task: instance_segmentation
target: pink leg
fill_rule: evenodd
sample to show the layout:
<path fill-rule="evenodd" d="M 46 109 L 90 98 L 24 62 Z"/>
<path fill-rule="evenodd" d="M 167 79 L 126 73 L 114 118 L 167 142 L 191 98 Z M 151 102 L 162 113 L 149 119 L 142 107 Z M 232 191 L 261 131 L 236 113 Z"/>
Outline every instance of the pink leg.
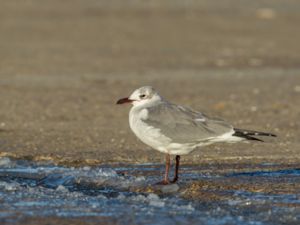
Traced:
<path fill-rule="evenodd" d="M 164 180 L 160 182 L 159 182 L 156 184 L 166 185 L 170 183 L 169 178 L 170 161 L 170 155 L 168 154 L 166 154 L 166 164 L 165 171 Z"/>

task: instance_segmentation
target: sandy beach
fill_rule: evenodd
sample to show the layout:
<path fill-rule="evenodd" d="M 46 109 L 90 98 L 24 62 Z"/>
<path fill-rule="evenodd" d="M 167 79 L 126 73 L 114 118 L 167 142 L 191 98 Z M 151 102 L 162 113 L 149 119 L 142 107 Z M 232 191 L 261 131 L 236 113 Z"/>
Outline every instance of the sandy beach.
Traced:
<path fill-rule="evenodd" d="M 145 85 L 152 85 L 169 100 L 228 120 L 237 127 L 273 132 L 280 136 L 275 140 L 270 140 L 271 143 L 261 143 L 234 145 L 219 145 L 202 149 L 182 159 L 187 163 L 199 163 L 209 161 L 288 161 L 299 162 L 299 101 L 300 89 L 299 51 L 297 22 L 299 18 L 297 1 L 287 1 L 283 8 L 280 1 L 275 1 L 261 5 L 255 2 L 243 4 L 233 0 L 228 0 L 221 3 L 210 1 L 194 1 L 190 4 L 154 1 L 150 3 L 135 1 L 107 3 L 92 1 L 81 1 L 68 1 L 54 1 L 41 3 L 37 1 L 16 2 L 18 1 L 2 2 L 1 12 L 2 18 L 0 27 L 1 59 L 0 75 L 1 109 L 0 133 L 1 155 L 38 160 L 52 160 L 56 162 L 69 164 L 130 163 L 161 162 L 164 157 L 143 144 L 135 138 L 128 126 L 128 107 L 115 106 L 116 99 L 129 95 L 135 88 Z"/>
<path fill-rule="evenodd" d="M 241 224 L 240 217 L 251 223 L 256 220 L 292 224 L 298 218 L 299 199 L 300 127 L 300 28 L 300 2 L 296 0 L 248 1 L 229 0 L 219 1 L 161 1 L 119 0 L 115 1 L 79 0 L 23 1 L 11 0 L 1 2 L 0 13 L 0 156 L 1 162 L 0 181 L 0 219 L 9 224 L 38 224 L 42 223 L 73 224 L 108 224 L 144 224 L 147 215 L 138 222 L 126 217 L 131 204 L 142 204 L 136 208 L 143 209 L 144 205 L 154 211 L 161 206 L 174 207 L 174 202 L 189 201 L 182 210 L 172 209 L 171 219 L 198 224 L 201 217 L 205 223 L 205 214 L 210 219 L 222 214 L 220 221 L 210 224 L 225 224 L 223 218 L 232 218 L 232 224 Z M 141 143 L 130 130 L 128 120 L 130 106 L 116 105 L 117 99 L 128 96 L 134 89 L 145 85 L 152 85 L 168 100 L 223 119 L 232 123 L 235 127 L 275 133 L 279 137 L 265 139 L 264 143 L 219 144 L 199 149 L 187 156 L 182 156 L 183 180 L 177 193 L 166 197 L 150 185 L 160 176 L 164 155 Z M 44 214 L 30 216 L 36 209 L 32 199 L 37 199 L 38 204 L 49 204 L 40 212 L 50 212 L 44 221 Z M 69 214 L 52 213 L 58 195 L 63 202 L 59 210 L 71 209 Z M 132 180 L 144 180 L 144 186 L 137 185 L 124 190 L 118 188 Z M 81 176 L 85 176 L 91 190 L 83 188 L 79 194 L 73 189 L 80 185 Z M 102 189 L 108 188 L 102 176 L 114 185 L 110 191 L 120 196 L 106 196 Z M 123 205 L 125 220 L 121 221 L 115 211 Z M 97 170 L 107 165 L 110 172 L 108 178 Z M 168 211 L 164 214 L 161 224 L 170 224 Z M 191 216 L 173 218 L 173 214 L 181 211 Z M 71 177 L 72 186 L 63 186 L 65 177 Z M 82 204 L 89 212 L 82 211 L 73 207 Z M 92 190 L 100 195 L 92 196 L 85 193 Z M 213 211 L 220 206 L 225 213 L 220 213 Z M 106 213 L 102 212 L 111 207 L 114 201 L 119 201 Z M 46 180 L 50 173 L 55 179 Z M 47 168 L 48 162 L 54 167 Z M 56 168 L 60 177 L 54 172 Z M 136 195 L 140 200 L 136 203 Z"/>

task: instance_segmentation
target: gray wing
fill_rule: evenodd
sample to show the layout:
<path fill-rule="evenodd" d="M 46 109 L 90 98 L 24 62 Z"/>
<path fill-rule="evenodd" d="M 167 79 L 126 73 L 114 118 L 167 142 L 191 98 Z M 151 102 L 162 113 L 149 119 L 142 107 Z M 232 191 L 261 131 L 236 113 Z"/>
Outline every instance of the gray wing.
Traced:
<path fill-rule="evenodd" d="M 146 123 L 161 130 L 162 134 L 170 138 L 177 143 L 191 143 L 216 137 L 231 131 L 233 130 L 233 127 L 225 121 L 215 118 L 209 117 L 199 112 L 197 112 L 185 107 L 175 105 L 167 102 L 160 103 L 162 104 L 147 108 L 148 114 L 147 118 L 143 120 Z"/>

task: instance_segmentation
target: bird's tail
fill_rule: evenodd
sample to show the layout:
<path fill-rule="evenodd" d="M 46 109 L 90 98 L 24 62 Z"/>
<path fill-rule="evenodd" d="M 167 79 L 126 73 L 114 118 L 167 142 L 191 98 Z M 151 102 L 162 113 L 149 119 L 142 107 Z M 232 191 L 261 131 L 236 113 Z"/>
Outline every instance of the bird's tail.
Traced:
<path fill-rule="evenodd" d="M 257 131 L 247 130 L 242 129 L 234 128 L 235 133 L 232 135 L 234 136 L 243 138 L 248 140 L 259 141 L 263 142 L 264 141 L 258 138 L 254 137 L 252 136 L 263 136 L 272 137 L 276 137 L 276 135 L 271 133 L 261 132 Z"/>

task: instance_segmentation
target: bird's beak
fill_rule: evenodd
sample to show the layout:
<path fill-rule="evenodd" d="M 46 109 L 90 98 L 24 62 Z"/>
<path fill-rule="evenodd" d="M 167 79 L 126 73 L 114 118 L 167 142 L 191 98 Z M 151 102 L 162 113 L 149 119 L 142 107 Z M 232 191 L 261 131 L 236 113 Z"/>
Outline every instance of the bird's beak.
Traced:
<path fill-rule="evenodd" d="M 116 104 L 119 104 L 130 103 L 134 101 L 132 100 L 127 97 L 125 98 L 119 99 Z"/>

